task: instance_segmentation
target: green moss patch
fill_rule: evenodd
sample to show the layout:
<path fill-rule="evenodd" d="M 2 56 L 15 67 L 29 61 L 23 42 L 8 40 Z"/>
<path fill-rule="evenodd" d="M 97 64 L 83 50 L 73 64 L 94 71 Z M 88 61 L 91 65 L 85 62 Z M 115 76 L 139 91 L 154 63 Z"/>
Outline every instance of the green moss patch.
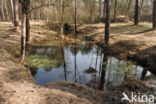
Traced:
<path fill-rule="evenodd" d="M 44 56 L 38 55 L 31 55 L 27 57 L 26 60 L 26 66 L 32 69 L 43 68 L 47 70 L 48 71 L 53 68 L 60 66 L 62 64 L 62 60 L 60 59 L 54 59 L 52 60 Z"/>
<path fill-rule="evenodd" d="M 120 75 L 124 75 L 126 74 L 130 75 L 134 75 L 136 71 L 136 70 L 133 65 L 134 65 L 132 62 L 128 61 L 129 62 L 124 62 L 119 64 L 117 68 L 119 68 L 117 70 L 113 70 L 112 74 L 113 73 L 118 74 Z"/>

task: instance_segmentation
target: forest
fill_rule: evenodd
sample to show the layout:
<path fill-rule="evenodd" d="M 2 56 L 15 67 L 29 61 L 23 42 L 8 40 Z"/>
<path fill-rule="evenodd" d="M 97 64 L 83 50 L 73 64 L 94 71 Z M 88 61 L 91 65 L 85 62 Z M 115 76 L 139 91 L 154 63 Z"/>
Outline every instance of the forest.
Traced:
<path fill-rule="evenodd" d="M 156 0 L 0 0 L 0 104 L 156 104 Z"/>

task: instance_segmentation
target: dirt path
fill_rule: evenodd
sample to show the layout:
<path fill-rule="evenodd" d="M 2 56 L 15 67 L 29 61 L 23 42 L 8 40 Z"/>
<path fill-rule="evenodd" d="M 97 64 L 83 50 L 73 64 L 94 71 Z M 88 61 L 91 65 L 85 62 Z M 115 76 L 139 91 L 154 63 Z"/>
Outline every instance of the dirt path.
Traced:
<path fill-rule="evenodd" d="M 22 66 L 18 64 L 10 54 L 11 52 L 15 53 L 17 45 L 21 44 L 20 43 L 20 33 L 16 33 L 11 30 L 12 26 L 10 23 L 0 23 L 0 77 L 0 104 L 114 104 L 120 104 L 122 96 L 122 91 L 121 89 L 117 90 L 113 89 L 114 92 L 106 92 L 93 89 L 86 86 L 75 83 L 61 81 L 52 83 L 44 87 L 42 86 L 38 86 L 35 82 L 30 73 L 29 70 Z M 119 88 L 125 89 L 125 91 L 129 91 L 129 89 L 135 90 L 133 88 L 137 87 L 136 91 L 140 90 L 139 89 L 139 86 L 143 86 L 141 92 L 146 91 L 149 93 L 154 91 L 150 89 L 155 89 L 154 85 L 150 83 L 150 87 L 145 86 L 143 82 L 139 83 L 138 82 L 134 80 L 130 82 L 135 82 L 138 84 L 132 83 L 127 83 L 123 85 L 123 87 L 119 86 Z M 31 32 L 32 36 L 32 40 L 37 37 L 37 41 L 40 41 L 40 39 L 44 39 L 48 38 L 42 34 L 48 31 L 45 30 L 40 28 L 31 27 L 35 29 Z M 51 34 L 55 34 L 55 32 L 50 32 Z M 112 93 L 111 95 L 109 94 Z"/>
<path fill-rule="evenodd" d="M 78 104 L 78 102 L 81 102 L 82 104 L 91 103 L 91 102 L 87 100 L 82 98 L 78 98 L 78 97 L 71 93 L 60 91 L 62 90 L 55 89 L 51 89 L 44 87 L 39 86 L 35 84 L 29 71 L 22 66 L 13 62 L 14 61 L 10 61 L 9 56 L 5 56 L 7 55 L 1 50 L 0 51 L 0 77 L 1 75 L 0 84 L 0 104 L 48 104 L 46 103 L 52 104 L 56 104 L 61 103 L 68 104 L 69 102 L 73 102 L 74 104 Z"/>

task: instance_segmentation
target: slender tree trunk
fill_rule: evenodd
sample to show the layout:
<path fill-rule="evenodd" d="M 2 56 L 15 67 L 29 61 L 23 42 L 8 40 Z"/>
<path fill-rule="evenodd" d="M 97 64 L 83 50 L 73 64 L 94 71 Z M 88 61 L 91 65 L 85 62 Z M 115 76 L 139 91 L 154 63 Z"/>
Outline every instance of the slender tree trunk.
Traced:
<path fill-rule="evenodd" d="M 129 13 L 131 8 L 132 0 L 128 0 L 127 3 L 128 3 L 127 16 L 129 16 Z"/>
<path fill-rule="evenodd" d="M 99 20 L 101 17 L 101 10 L 102 4 L 102 0 L 99 0 Z"/>
<path fill-rule="evenodd" d="M 5 17 L 4 10 L 4 0 L 1 0 L 1 9 L 2 17 L 2 21 L 5 21 Z"/>
<path fill-rule="evenodd" d="M 110 9 L 109 0 L 105 0 L 106 4 L 106 13 L 105 26 L 105 43 L 107 47 L 109 44 L 110 28 Z"/>
<path fill-rule="evenodd" d="M 144 0 L 139 1 L 142 3 L 140 3 L 141 5 L 140 6 L 139 15 L 142 15 L 142 11 L 144 4 Z"/>
<path fill-rule="evenodd" d="M 75 0 L 75 20 L 74 18 L 75 26 L 75 35 L 77 35 L 77 0 Z"/>
<path fill-rule="evenodd" d="M 21 64 L 23 64 L 25 59 L 26 53 L 26 13 L 23 13 L 22 19 L 22 23 L 21 27 L 22 25 L 21 39 L 21 56 L 22 60 L 21 58 Z"/>
<path fill-rule="evenodd" d="M 41 19 L 40 14 L 40 7 L 38 11 L 37 9 L 37 20 L 40 21 L 40 17 Z"/>
<path fill-rule="evenodd" d="M 12 13 L 12 17 L 13 23 L 14 25 L 14 7 L 13 0 L 10 0 L 11 2 Z"/>
<path fill-rule="evenodd" d="M 6 17 L 7 21 L 11 20 L 10 19 L 9 13 L 7 5 L 7 2 L 5 2 L 5 3 L 4 7 L 5 5 Z"/>
<path fill-rule="evenodd" d="M 28 15 L 27 2 L 29 0 L 22 0 L 20 1 L 22 8 L 22 14 L 21 27 L 21 64 L 24 64 L 25 59 L 26 55 L 26 41 L 27 27 L 27 13 Z"/>
<path fill-rule="evenodd" d="M 117 14 L 117 0 L 115 0 L 115 4 L 114 11 L 114 22 L 116 22 Z"/>
<path fill-rule="evenodd" d="M 64 17 L 64 3 L 65 2 L 61 1 L 61 24 L 60 33 L 62 38 L 64 38 L 63 32 L 64 20 L 63 15 Z"/>
<path fill-rule="evenodd" d="M 46 23 L 50 22 L 49 21 L 48 12 L 49 14 L 49 7 L 50 6 L 46 7 Z M 48 5 L 48 2 L 46 0 L 46 5 Z"/>
<path fill-rule="evenodd" d="M 12 10 L 13 17 L 12 15 L 13 19 L 14 29 L 17 31 L 19 31 L 19 20 L 18 7 L 18 0 L 11 0 Z"/>
<path fill-rule="evenodd" d="M 138 25 L 139 21 L 139 4 L 138 0 L 136 0 L 135 7 L 135 12 L 134 21 L 134 25 Z"/>
<path fill-rule="evenodd" d="M 153 5 L 154 3 L 153 8 L 153 29 L 156 29 L 156 0 L 154 0 L 154 1 Z"/>
<path fill-rule="evenodd" d="M 19 24 L 19 19 L 18 6 L 18 0 L 14 0 L 14 22 L 15 28 L 17 28 L 18 30 Z"/>
<path fill-rule="evenodd" d="M 26 13 L 26 50 L 28 51 L 29 44 L 30 36 L 30 14 L 28 13 Z M 26 1 L 27 11 L 31 10 L 30 9 L 30 0 L 28 0 Z"/>
<path fill-rule="evenodd" d="M 142 72 L 141 77 L 140 79 L 142 80 L 146 80 L 145 79 L 147 73 L 147 69 L 145 67 Z"/>
<path fill-rule="evenodd" d="M 74 46 L 75 51 L 75 55 L 74 59 L 75 63 L 75 82 L 77 82 L 77 77 L 76 79 L 77 75 L 77 65 L 76 52 L 77 52 L 76 45 L 77 31 L 77 0 L 75 0 L 75 20 L 74 18 L 75 26 L 75 48 Z"/>
<path fill-rule="evenodd" d="M 103 19 L 105 19 L 106 13 L 106 5 L 105 0 L 103 2 Z"/>

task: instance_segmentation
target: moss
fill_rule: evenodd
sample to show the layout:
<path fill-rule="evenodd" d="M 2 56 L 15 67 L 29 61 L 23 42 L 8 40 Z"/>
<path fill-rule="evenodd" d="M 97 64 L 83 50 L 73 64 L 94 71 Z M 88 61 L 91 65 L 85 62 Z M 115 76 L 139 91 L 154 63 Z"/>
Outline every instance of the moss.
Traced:
<path fill-rule="evenodd" d="M 136 70 L 133 65 L 135 65 L 133 63 L 129 61 L 127 62 L 123 61 L 123 62 L 119 64 L 117 68 L 119 68 L 117 70 L 113 70 L 112 74 L 113 73 L 121 75 L 123 75 L 127 74 L 131 76 L 132 75 L 134 75 L 136 71 L 134 70 Z"/>
<path fill-rule="evenodd" d="M 61 59 L 54 59 L 52 60 L 44 56 L 40 55 L 31 55 L 27 57 L 26 60 L 26 66 L 32 69 L 43 68 L 47 70 L 48 71 L 53 68 L 57 67 L 61 65 L 62 61 Z"/>
<path fill-rule="evenodd" d="M 90 68 L 84 71 L 84 72 L 90 74 L 98 72 L 97 71 L 97 70 L 91 67 L 88 67 Z"/>

